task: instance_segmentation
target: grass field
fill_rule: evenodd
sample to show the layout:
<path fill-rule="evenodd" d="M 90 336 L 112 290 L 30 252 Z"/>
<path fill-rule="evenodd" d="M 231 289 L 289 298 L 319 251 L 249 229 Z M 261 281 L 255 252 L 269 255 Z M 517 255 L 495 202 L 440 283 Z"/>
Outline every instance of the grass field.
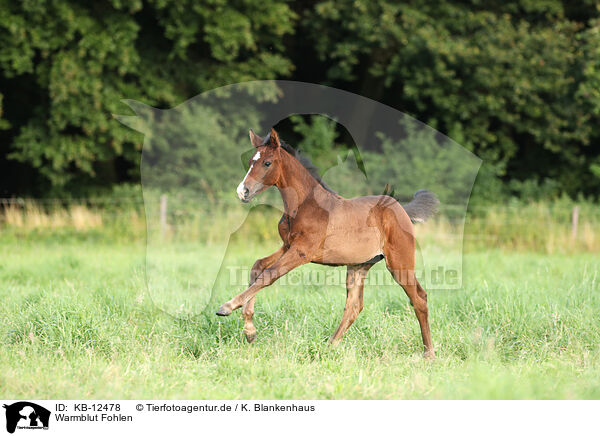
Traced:
<path fill-rule="evenodd" d="M 230 317 L 202 316 L 179 319 L 157 309 L 144 286 L 144 243 L 116 244 L 93 238 L 36 241 L 36 238 L 0 237 L 0 398 L 159 398 L 202 399 L 240 398 L 371 399 L 600 398 L 600 362 L 599 283 L 600 259 L 593 253 L 552 255 L 494 250 L 468 252 L 464 259 L 464 288 L 456 291 L 431 291 L 429 295 L 432 332 L 437 355 L 433 361 L 424 362 L 417 320 L 400 287 L 366 287 L 365 309 L 338 348 L 332 349 L 325 342 L 340 320 L 346 295 L 342 286 L 271 286 L 258 295 L 255 319 L 259 334 L 257 342 L 249 346 L 243 339 L 240 312 Z M 256 257 L 269 253 L 268 247 L 252 247 L 235 253 L 240 262 L 250 264 Z M 218 303 L 242 289 L 238 288 L 221 290 Z"/>

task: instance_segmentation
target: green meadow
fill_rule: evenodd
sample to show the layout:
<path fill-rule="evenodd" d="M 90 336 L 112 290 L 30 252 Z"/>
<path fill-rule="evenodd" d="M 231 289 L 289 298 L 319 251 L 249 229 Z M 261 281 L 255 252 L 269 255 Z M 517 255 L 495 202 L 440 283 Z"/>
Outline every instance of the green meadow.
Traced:
<path fill-rule="evenodd" d="M 252 346 L 244 342 L 240 311 L 225 319 L 213 315 L 218 305 L 244 288 L 239 286 L 219 290 L 204 312 L 166 313 L 146 286 L 144 239 L 113 241 L 90 232 L 68 237 L 41 237 L 35 234 L 4 231 L 0 236 L 0 398 L 58 398 L 295 399 L 485 399 L 600 398 L 599 257 L 592 252 L 550 253 L 491 247 L 466 250 L 463 261 L 463 288 L 456 290 L 433 290 L 429 292 L 430 318 L 436 358 L 424 362 L 418 323 L 401 287 L 366 285 L 365 308 L 340 345 L 332 349 L 326 342 L 340 321 L 346 294 L 342 285 L 275 284 L 258 294 L 255 318 L 259 338 Z M 250 266 L 256 258 L 268 254 L 275 244 L 271 242 L 236 245 L 231 255 L 237 264 Z M 371 272 L 386 268 L 381 261 Z M 306 265 L 303 269 L 325 267 Z"/>

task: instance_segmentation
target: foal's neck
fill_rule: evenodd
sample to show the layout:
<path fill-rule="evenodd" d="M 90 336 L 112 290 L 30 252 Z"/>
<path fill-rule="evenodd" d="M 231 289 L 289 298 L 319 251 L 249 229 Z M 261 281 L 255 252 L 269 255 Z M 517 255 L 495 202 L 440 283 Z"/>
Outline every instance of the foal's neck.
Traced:
<path fill-rule="evenodd" d="M 276 185 L 279 190 L 283 200 L 285 213 L 291 216 L 295 216 L 300 205 L 302 205 L 309 196 L 324 195 L 332 195 L 320 185 L 320 184 L 299 161 L 283 150 L 281 151 L 282 163 L 282 171 L 281 176 Z"/>

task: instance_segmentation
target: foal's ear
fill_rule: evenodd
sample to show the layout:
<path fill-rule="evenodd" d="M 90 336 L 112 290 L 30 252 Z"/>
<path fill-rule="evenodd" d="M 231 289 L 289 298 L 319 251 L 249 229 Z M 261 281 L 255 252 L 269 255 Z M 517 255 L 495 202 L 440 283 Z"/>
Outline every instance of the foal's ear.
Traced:
<path fill-rule="evenodd" d="M 281 146 L 278 134 L 273 127 L 270 133 L 270 135 L 269 142 L 270 146 L 276 148 Z"/>
<path fill-rule="evenodd" d="M 255 148 L 258 148 L 263 142 L 263 138 L 262 138 L 254 133 L 252 129 L 250 129 L 249 132 L 250 139 L 252 144 Z"/>

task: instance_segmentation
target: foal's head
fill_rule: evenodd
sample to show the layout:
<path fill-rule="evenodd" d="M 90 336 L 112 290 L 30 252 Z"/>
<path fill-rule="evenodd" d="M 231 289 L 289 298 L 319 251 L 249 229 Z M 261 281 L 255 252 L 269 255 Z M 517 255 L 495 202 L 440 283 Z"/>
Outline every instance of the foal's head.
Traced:
<path fill-rule="evenodd" d="M 262 192 L 272 185 L 276 184 L 280 176 L 281 170 L 281 144 L 277 133 L 273 128 L 269 135 L 264 139 L 257 135 L 251 130 L 249 133 L 251 141 L 256 150 L 249 162 L 250 167 L 246 175 L 237 188 L 237 194 L 240 200 L 245 203 L 249 202 L 253 197 Z"/>

